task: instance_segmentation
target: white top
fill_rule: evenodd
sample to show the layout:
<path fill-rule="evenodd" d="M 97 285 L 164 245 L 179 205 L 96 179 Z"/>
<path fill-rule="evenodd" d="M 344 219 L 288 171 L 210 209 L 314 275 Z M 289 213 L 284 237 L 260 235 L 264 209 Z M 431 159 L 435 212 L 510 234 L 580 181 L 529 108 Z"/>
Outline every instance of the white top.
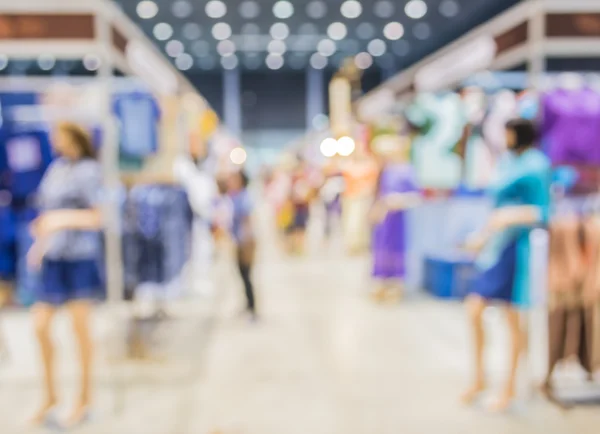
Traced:
<path fill-rule="evenodd" d="M 185 189 L 188 195 L 192 209 L 196 215 L 198 215 L 207 220 L 211 220 L 213 205 L 218 191 L 216 183 L 212 175 L 208 172 L 198 167 L 190 157 L 181 155 L 175 159 L 174 166 L 174 176 L 182 185 Z"/>

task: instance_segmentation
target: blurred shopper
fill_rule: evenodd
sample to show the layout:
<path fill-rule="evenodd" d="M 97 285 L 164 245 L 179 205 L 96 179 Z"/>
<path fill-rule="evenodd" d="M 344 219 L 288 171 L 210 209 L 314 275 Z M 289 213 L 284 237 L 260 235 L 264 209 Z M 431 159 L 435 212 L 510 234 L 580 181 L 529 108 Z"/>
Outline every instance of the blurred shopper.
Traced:
<path fill-rule="evenodd" d="M 248 188 L 249 180 L 247 176 L 244 172 L 240 171 L 231 174 L 228 180 L 228 193 L 231 199 L 233 206 L 232 235 L 236 244 L 237 254 L 237 264 L 243 282 L 247 304 L 245 310 L 253 321 L 257 319 L 257 312 L 255 294 L 252 278 L 252 273 L 254 262 L 256 246 L 256 240 L 252 220 L 253 205 Z"/>
<path fill-rule="evenodd" d="M 289 247 L 292 254 L 302 254 L 304 250 L 307 226 L 310 214 L 310 204 L 311 200 L 314 196 L 314 188 L 309 177 L 307 165 L 303 159 L 299 157 L 298 163 L 292 175 L 291 194 L 290 200 L 293 207 L 293 215 L 288 229 L 289 243 Z"/>
<path fill-rule="evenodd" d="M 509 407 L 516 393 L 516 384 L 519 362 L 526 345 L 526 341 L 519 310 L 528 308 L 530 304 L 529 262 L 529 235 L 532 228 L 547 223 L 549 211 L 551 170 L 550 162 L 545 155 L 534 147 L 536 136 L 535 128 L 530 121 L 520 119 L 509 122 L 506 127 L 506 131 L 509 151 L 501 163 L 491 193 L 496 205 L 483 231 L 472 238 L 467 247 L 478 254 L 476 262 L 480 272 L 467 299 L 466 304 L 474 337 L 474 357 L 475 367 L 473 383 L 462 397 L 465 403 L 472 403 L 487 386 L 484 368 L 484 356 L 485 338 L 483 324 L 483 314 L 486 307 L 492 303 L 499 303 L 504 308 L 510 333 L 511 345 L 509 374 L 498 399 L 491 410 L 502 411 Z"/>
<path fill-rule="evenodd" d="M 332 161 L 323 168 L 323 182 L 319 190 L 320 197 L 323 202 L 325 210 L 325 236 L 328 240 L 333 232 L 334 227 L 341 214 L 341 198 L 345 188 L 345 184 L 343 175 L 336 161 Z"/>
<path fill-rule="evenodd" d="M 350 254 L 360 254 L 366 251 L 369 245 L 370 239 L 369 211 L 372 204 L 379 170 L 376 161 L 359 148 L 355 152 L 343 166 L 343 173 L 346 185 L 342 205 L 342 213 L 345 243 Z"/>
<path fill-rule="evenodd" d="M 378 286 L 373 293 L 375 301 L 396 301 L 401 297 L 404 287 L 406 268 L 406 239 L 405 230 L 407 218 L 405 210 L 418 204 L 420 198 L 417 192 L 413 169 L 409 162 L 410 155 L 409 140 L 394 137 L 387 139 L 387 146 L 382 147 L 379 154 L 383 160 L 383 167 L 378 180 L 376 198 L 371 213 L 371 219 L 375 225 L 373 235 L 373 277 L 378 281 Z"/>
<path fill-rule="evenodd" d="M 51 338 L 51 324 L 57 309 L 65 305 L 71 317 L 75 336 L 79 347 L 81 380 L 79 393 L 73 410 L 66 422 L 66 426 L 74 426 L 83 421 L 87 416 L 92 397 L 92 364 L 94 349 L 90 331 L 91 302 L 103 295 L 97 261 L 101 253 L 99 232 L 102 226 L 102 215 L 99 208 L 102 188 L 102 174 L 100 165 L 95 161 L 95 150 L 87 132 L 76 124 L 64 123 L 59 125 L 54 134 L 52 144 L 58 157 L 50 166 L 39 187 L 39 199 L 41 214 L 33 223 L 32 230 L 35 240 L 28 257 L 30 265 L 41 268 L 41 285 L 36 296 L 36 302 L 32 310 L 43 363 L 44 383 L 44 397 L 41 407 L 32 420 L 37 424 L 44 423 L 58 404 L 55 380 L 54 347 Z"/>

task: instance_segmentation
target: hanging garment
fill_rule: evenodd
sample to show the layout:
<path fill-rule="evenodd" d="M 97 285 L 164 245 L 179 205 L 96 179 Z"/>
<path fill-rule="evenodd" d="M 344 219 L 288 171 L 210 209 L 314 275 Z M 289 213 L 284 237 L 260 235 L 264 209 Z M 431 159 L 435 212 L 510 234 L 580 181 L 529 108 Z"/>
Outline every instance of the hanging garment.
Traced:
<path fill-rule="evenodd" d="M 118 95 L 115 99 L 113 110 L 119 120 L 120 138 L 120 149 L 122 154 L 129 157 L 145 157 L 157 151 L 158 149 L 158 125 L 160 118 L 160 110 L 156 101 L 151 95 L 137 92 L 139 93 L 134 93 Z"/>
<path fill-rule="evenodd" d="M 560 294 L 560 303 L 572 306 L 577 305 L 580 301 L 578 291 L 581 287 L 585 273 L 583 266 L 585 260 L 581 237 L 581 226 L 576 216 L 560 218 L 550 223 L 550 240 L 548 276 L 549 282 L 549 289 L 551 294 Z M 550 300 L 557 300 L 556 297 Z"/>

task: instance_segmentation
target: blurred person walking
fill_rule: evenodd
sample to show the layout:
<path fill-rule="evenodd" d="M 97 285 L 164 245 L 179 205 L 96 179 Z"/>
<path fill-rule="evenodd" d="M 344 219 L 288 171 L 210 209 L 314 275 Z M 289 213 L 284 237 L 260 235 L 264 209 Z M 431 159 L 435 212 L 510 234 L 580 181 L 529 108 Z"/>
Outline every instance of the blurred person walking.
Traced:
<path fill-rule="evenodd" d="M 256 239 L 252 221 L 253 205 L 248 188 L 249 180 L 246 174 L 242 170 L 231 174 L 228 179 L 227 184 L 227 191 L 233 206 L 233 212 L 231 229 L 232 235 L 236 245 L 237 266 L 241 276 L 244 288 L 246 300 L 246 306 L 245 311 L 249 316 L 251 321 L 257 320 L 257 311 L 255 293 L 252 277 L 256 247 Z"/>
<path fill-rule="evenodd" d="M 383 166 L 377 184 L 376 200 L 371 210 L 371 219 L 374 224 L 373 239 L 373 277 L 377 282 L 378 286 L 372 295 L 376 301 L 396 301 L 403 295 L 406 270 L 406 235 L 407 209 L 415 206 L 421 201 L 417 190 L 414 172 L 410 162 L 410 143 L 408 139 L 392 137 L 380 139 L 387 141 L 386 146 L 381 146 L 379 154 L 383 160 Z"/>
<path fill-rule="evenodd" d="M 61 123 L 53 133 L 52 144 L 58 158 L 51 164 L 40 185 L 38 197 L 41 213 L 31 226 L 35 241 L 28 255 L 29 264 L 41 270 L 41 284 L 37 291 L 35 304 L 32 309 L 35 328 L 42 359 L 44 379 L 44 399 L 32 422 L 37 425 L 46 422 L 58 403 L 54 365 L 55 357 L 51 334 L 52 321 L 58 308 L 65 306 L 71 316 L 73 329 L 79 348 L 80 390 L 71 414 L 64 423 L 68 428 L 77 425 L 87 417 L 92 397 L 92 365 L 94 347 L 90 331 L 90 321 L 92 310 L 92 301 L 104 296 L 97 261 L 101 253 L 101 243 L 99 232 L 102 227 L 102 214 L 100 208 L 102 185 L 102 170 L 96 159 L 95 149 L 87 132 L 76 124 Z"/>
<path fill-rule="evenodd" d="M 547 157 L 535 147 L 536 135 L 535 127 L 530 121 L 519 119 L 506 124 L 508 151 L 498 166 L 498 172 L 490 192 L 495 204 L 494 209 L 484 229 L 467 243 L 467 248 L 477 254 L 476 263 L 479 273 L 467 298 L 466 305 L 474 338 L 474 360 L 475 366 L 473 383 L 462 396 L 463 403 L 472 403 L 487 387 L 484 364 L 485 334 L 483 324 L 483 314 L 487 306 L 493 303 L 499 303 L 505 311 L 511 343 L 509 374 L 498 398 L 491 409 L 495 411 L 504 411 L 510 406 L 516 395 L 516 385 L 519 363 L 527 344 L 519 312 L 530 307 L 530 244 L 529 235 L 533 228 L 546 225 L 549 217 L 551 166 Z"/>

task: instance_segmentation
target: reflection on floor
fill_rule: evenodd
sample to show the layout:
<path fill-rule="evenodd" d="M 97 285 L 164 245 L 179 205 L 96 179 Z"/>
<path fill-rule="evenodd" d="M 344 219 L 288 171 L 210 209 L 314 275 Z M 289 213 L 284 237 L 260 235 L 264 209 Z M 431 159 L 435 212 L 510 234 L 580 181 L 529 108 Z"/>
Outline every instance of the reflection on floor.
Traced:
<path fill-rule="evenodd" d="M 372 306 L 364 295 L 368 284 L 368 261 L 364 258 L 349 259 L 325 248 L 304 258 L 287 259 L 266 252 L 255 274 L 260 292 L 261 322 L 252 325 L 236 316 L 241 294 L 233 273 L 222 271 L 217 298 L 197 309 L 187 306 L 186 319 L 169 330 L 169 339 L 185 345 L 172 353 L 187 357 L 188 364 L 170 363 L 119 367 L 117 375 L 100 360 L 98 401 L 91 422 L 75 432 L 90 434 L 212 434 L 420 434 L 424 433 L 489 434 L 597 434 L 600 416 L 599 408 L 577 409 L 565 414 L 537 398 L 523 399 L 510 415 L 490 416 L 481 408 L 462 408 L 456 400 L 468 376 L 468 338 L 461 307 L 414 296 L 395 307 Z M 10 434 L 35 432 L 22 427 L 38 396 L 34 348 L 25 315 L 16 313 L 4 315 L 3 330 L 10 340 L 13 361 L 0 368 L 0 432 Z M 57 339 L 65 349 L 61 363 L 65 400 L 72 396 L 76 378 L 72 368 L 73 351 L 64 318 L 58 320 Z M 490 377 L 497 383 L 503 373 L 501 318 L 492 311 L 490 317 Z"/>

